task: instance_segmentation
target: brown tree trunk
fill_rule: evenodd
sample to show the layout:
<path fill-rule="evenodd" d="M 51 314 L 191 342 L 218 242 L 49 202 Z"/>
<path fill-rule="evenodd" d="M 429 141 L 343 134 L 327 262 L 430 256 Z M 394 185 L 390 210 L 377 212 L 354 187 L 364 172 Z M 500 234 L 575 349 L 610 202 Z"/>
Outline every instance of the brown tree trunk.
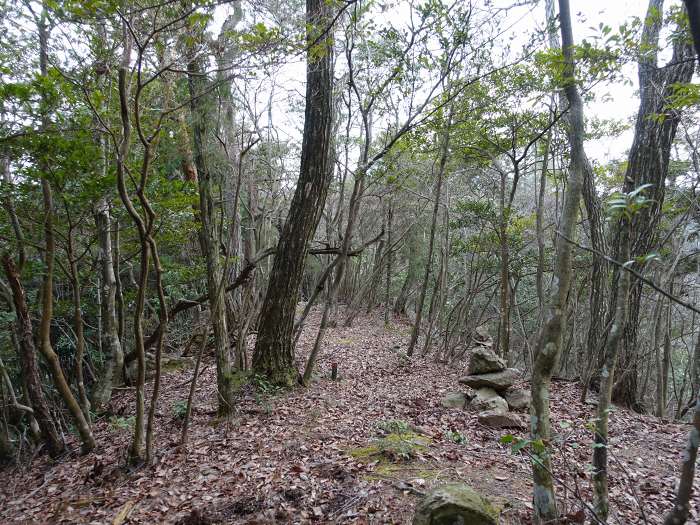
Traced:
<path fill-rule="evenodd" d="M 78 390 L 79 400 L 83 413 L 87 421 L 90 422 L 90 412 L 91 406 L 86 391 L 83 370 L 83 365 L 86 344 L 85 342 L 82 312 L 81 287 L 79 271 L 75 251 L 74 227 L 69 218 L 67 246 L 67 254 L 69 265 L 69 275 L 72 286 L 73 296 L 73 317 L 76 345 L 74 372 Z"/>
<path fill-rule="evenodd" d="M 275 384 L 290 385 L 296 381 L 298 375 L 294 363 L 294 349 L 292 343 L 292 335 L 295 311 L 302 279 L 308 245 L 318 225 L 333 172 L 330 155 L 332 116 L 333 46 L 327 37 L 319 38 L 327 28 L 332 18 L 332 5 L 322 0 L 307 0 L 306 6 L 308 30 L 307 41 L 310 45 L 307 55 L 307 75 L 305 119 L 302 146 L 300 175 L 287 219 L 282 230 L 262 309 L 253 361 L 253 371 L 264 375 Z"/>
<path fill-rule="evenodd" d="M 49 454 L 53 457 L 57 457 L 65 451 L 65 445 L 53 419 L 43 392 L 37 364 L 32 325 L 26 301 L 26 297 L 20 280 L 20 276 L 14 263 L 9 255 L 5 254 L 2 259 L 3 266 L 12 294 L 17 324 L 17 330 L 19 338 L 20 360 L 22 375 L 33 411 Z"/>
<path fill-rule="evenodd" d="M 642 44 L 646 52 L 642 54 L 638 67 L 640 91 L 640 105 L 636 122 L 634 139 L 629 155 L 623 188 L 623 192 L 628 193 L 645 184 L 651 184 L 646 194 L 650 204 L 634 216 L 631 228 L 631 259 L 643 256 L 655 247 L 658 241 L 658 223 L 661 218 L 670 153 L 680 119 L 680 111 L 668 110 L 667 103 L 677 84 L 690 82 L 694 69 L 693 48 L 685 38 L 674 39 L 672 59 L 665 67 L 658 67 L 657 49 L 664 11 L 664 0 L 649 0 L 647 14 L 642 37 Z M 642 281 L 635 281 L 631 287 L 628 309 L 628 321 L 624 329 L 624 346 L 620 354 L 620 370 L 633 370 L 623 376 L 616 386 L 613 397 L 616 402 L 634 408 L 638 408 L 636 370 L 639 358 L 637 354 L 637 336 L 642 287 Z M 619 253 L 614 253 L 614 259 L 621 260 Z M 654 117 L 664 113 L 664 120 Z M 617 300 L 612 293 L 611 305 Z"/>
<path fill-rule="evenodd" d="M 39 349 L 49 366 L 55 385 L 72 416 L 75 425 L 81 438 L 83 452 L 87 452 L 95 448 L 96 444 L 89 424 L 79 404 L 75 398 L 69 386 L 62 369 L 58 357 L 54 351 L 51 342 L 51 322 L 53 318 L 53 286 L 55 245 L 53 223 L 53 202 L 51 185 L 47 178 L 50 172 L 50 168 L 41 161 L 40 168 L 45 175 L 41 181 L 44 209 L 44 234 L 45 238 L 44 261 L 45 267 L 44 276 L 41 288 L 41 316 L 38 336 L 39 342 Z M 48 78 L 48 41 L 49 35 L 47 27 L 46 10 L 43 9 L 37 25 L 39 35 L 40 51 L 40 72 L 43 78 Z M 42 115 L 42 128 L 48 128 L 49 122 L 47 115 Z"/>

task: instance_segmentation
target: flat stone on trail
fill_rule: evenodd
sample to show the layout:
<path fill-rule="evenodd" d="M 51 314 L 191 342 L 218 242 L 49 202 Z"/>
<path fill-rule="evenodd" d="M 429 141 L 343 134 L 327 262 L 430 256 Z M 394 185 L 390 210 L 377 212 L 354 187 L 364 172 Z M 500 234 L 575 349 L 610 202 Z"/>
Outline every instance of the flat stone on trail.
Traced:
<path fill-rule="evenodd" d="M 470 404 L 470 408 L 477 411 L 492 411 L 505 414 L 508 410 L 507 402 L 493 389 L 484 387 L 486 388 L 481 388 L 476 391 L 476 395 Z"/>
<path fill-rule="evenodd" d="M 500 413 L 494 410 L 481 412 L 478 416 L 478 422 L 486 426 L 494 428 L 525 428 L 525 423 L 521 415 L 512 412 Z"/>
<path fill-rule="evenodd" d="M 458 408 L 463 409 L 468 402 L 468 398 L 466 394 L 462 392 L 450 392 L 442 398 L 441 403 L 443 407 L 448 408 Z"/>
<path fill-rule="evenodd" d="M 459 483 L 452 483 L 434 489 L 423 498 L 417 505 L 412 525 L 498 525 L 498 514 L 489 501 L 478 493 L 468 485 Z"/>
<path fill-rule="evenodd" d="M 522 388 L 510 387 L 503 395 L 507 402 L 510 409 L 513 410 L 520 410 L 529 408 L 531 401 L 531 395 L 530 391 Z"/>
<path fill-rule="evenodd" d="M 503 392 L 513 385 L 517 379 L 519 374 L 518 370 L 513 368 L 509 368 L 502 371 L 477 375 L 468 375 L 459 379 L 459 382 L 475 389 L 483 387 L 489 387 L 499 392 Z"/>
<path fill-rule="evenodd" d="M 507 367 L 506 362 L 501 358 L 491 349 L 487 347 L 481 346 L 473 349 L 470 359 L 467 372 L 471 375 L 476 375 L 504 371 Z"/>

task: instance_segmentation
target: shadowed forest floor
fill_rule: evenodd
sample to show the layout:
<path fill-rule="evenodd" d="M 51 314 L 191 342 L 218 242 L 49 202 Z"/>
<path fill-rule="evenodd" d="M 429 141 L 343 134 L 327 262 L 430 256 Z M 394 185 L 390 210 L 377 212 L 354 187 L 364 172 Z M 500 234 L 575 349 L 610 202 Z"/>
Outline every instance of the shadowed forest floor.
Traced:
<path fill-rule="evenodd" d="M 275 393 L 248 386 L 242 389 L 235 417 L 227 423 L 215 420 L 215 373 L 212 357 L 207 358 L 197 394 L 187 453 L 176 448 L 181 428 L 177 408 L 186 399 L 190 368 L 166 373 L 157 419 L 156 465 L 130 471 L 123 464 L 131 433 L 129 416 L 133 406 L 133 392 L 121 389 L 110 405 L 112 414 L 94 423 L 99 453 L 83 456 L 75 453 L 55 463 L 42 454 L 29 465 L 2 474 L 0 493 L 0 523 L 179 523 L 191 525 L 209 523 L 409 523 L 418 497 L 435 484 L 456 479 L 469 483 L 502 508 L 502 523 L 529 523 L 531 482 L 527 457 L 513 454 L 498 439 L 507 432 L 481 426 L 469 410 L 443 408 L 440 401 L 447 392 L 460 390 L 457 380 L 464 373 L 465 363 L 451 367 L 420 356 L 408 361 L 402 351 L 408 338 L 409 325 L 398 321 L 385 329 L 380 313 L 356 319 L 354 328 L 330 328 L 318 365 L 317 378 L 310 388 Z M 617 409 L 611 420 L 611 497 L 614 513 L 609 523 L 645 523 L 658 523 L 671 504 L 679 460 L 689 427 Z M 593 417 L 595 406 L 579 404 L 580 391 L 573 383 L 554 382 L 552 392 L 554 427 L 565 444 L 558 449 L 555 471 L 565 485 L 558 488 L 569 523 L 580 522 L 581 508 L 571 491 L 579 490 L 585 501 L 591 501 L 588 474 L 591 436 L 585 425 Z M 367 454 L 365 450 L 392 421 L 404 422 L 429 445 L 415 449 L 411 460 Z M 300 363 L 313 341 L 319 318 L 318 310 L 311 315 L 300 341 Z M 333 361 L 338 362 L 340 381 L 330 381 L 330 368 Z"/>

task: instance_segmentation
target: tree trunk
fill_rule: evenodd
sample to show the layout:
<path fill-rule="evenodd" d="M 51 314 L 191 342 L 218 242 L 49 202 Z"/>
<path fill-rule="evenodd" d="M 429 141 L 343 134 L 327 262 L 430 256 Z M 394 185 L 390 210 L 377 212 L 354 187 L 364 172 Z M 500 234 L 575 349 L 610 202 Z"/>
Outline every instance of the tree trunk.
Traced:
<path fill-rule="evenodd" d="M 381 289 L 382 272 L 381 271 L 380 265 L 383 260 L 383 253 L 385 242 L 383 238 L 378 244 L 375 250 L 372 271 L 373 278 L 372 279 L 372 283 L 367 301 L 366 312 L 368 314 L 377 306 L 378 300 L 378 295 Z"/>
<path fill-rule="evenodd" d="M 120 258 L 121 249 L 120 242 L 120 225 L 117 219 L 114 222 L 114 247 L 112 260 L 114 272 L 115 282 L 116 307 L 117 321 L 117 332 L 119 341 L 123 351 L 125 345 L 126 329 L 125 303 L 124 298 L 120 270 L 121 259 Z"/>
<path fill-rule="evenodd" d="M 73 319 L 76 342 L 75 362 L 74 371 L 77 384 L 80 405 L 87 421 L 90 422 L 90 412 L 91 406 L 87 396 L 84 379 L 83 368 L 83 363 L 85 356 L 85 341 L 82 312 L 81 287 L 79 271 L 75 251 L 75 243 L 74 226 L 69 220 L 67 245 L 67 254 L 69 265 L 69 275 L 72 286 L 73 296 Z"/>
<path fill-rule="evenodd" d="M 119 333 L 119 324 L 116 307 L 116 279 L 113 262 L 111 231 L 111 220 L 107 200 L 102 197 L 95 208 L 95 220 L 98 232 L 99 253 L 98 258 L 101 269 L 102 299 L 102 317 L 103 321 L 102 338 L 102 348 L 106 355 L 105 364 L 101 375 L 92 392 L 92 399 L 95 411 L 105 404 L 110 400 L 113 386 L 118 383 L 123 365 L 124 359 Z"/>
<path fill-rule="evenodd" d="M 14 263 L 9 255 L 5 254 L 2 259 L 4 269 L 12 294 L 17 324 L 17 330 L 19 338 L 20 360 L 22 374 L 30 402 L 43 439 L 51 457 L 59 457 L 65 450 L 65 445 L 53 419 L 50 410 L 43 392 L 37 364 L 32 325 L 26 301 L 25 293 L 20 280 L 20 276 Z"/>
<path fill-rule="evenodd" d="M 499 309 L 498 352 L 508 362 L 510 358 L 509 351 L 511 330 L 510 311 L 510 286 L 508 231 L 508 209 L 506 205 L 506 172 L 501 169 L 500 178 L 499 207 L 499 243 L 500 269 L 499 292 Z"/>
<path fill-rule="evenodd" d="M 441 154 L 437 176 L 434 188 L 434 199 L 428 248 L 426 259 L 426 264 L 416 309 L 416 316 L 407 350 L 407 356 L 412 355 L 420 333 L 423 309 L 431 272 L 432 262 L 439 210 L 443 181 L 445 174 L 447 161 L 449 152 L 450 132 L 453 114 L 453 106 L 450 106 L 449 113 L 441 139 L 442 143 Z"/>
<path fill-rule="evenodd" d="M 55 385 L 71 414 L 75 425 L 81 438 L 83 452 L 88 452 L 95 448 L 96 444 L 88 422 L 79 404 L 71 391 L 51 342 L 51 322 L 53 318 L 53 287 L 55 244 L 53 224 L 53 202 L 51 185 L 47 178 L 51 170 L 42 159 L 40 163 L 40 168 L 44 176 L 41 181 L 44 209 L 44 234 L 45 238 L 44 261 L 45 266 L 43 282 L 41 288 L 41 314 L 38 338 L 39 342 L 39 349 L 49 366 Z M 38 28 L 40 48 L 40 72 L 43 78 L 48 78 L 48 41 L 49 35 L 46 23 L 46 10 L 43 9 L 37 24 Z M 42 115 L 42 128 L 48 128 L 49 124 L 48 115 Z"/>
<path fill-rule="evenodd" d="M 531 441 L 539 447 L 535 450 L 538 459 L 532 461 L 533 477 L 533 503 L 536 523 L 554 522 L 558 515 L 553 483 L 550 445 L 551 437 L 549 393 L 551 378 L 561 353 L 567 298 L 571 282 L 572 245 L 566 240 L 574 238 L 586 158 L 583 141 L 585 130 L 584 126 L 583 103 L 575 83 L 575 66 L 573 56 L 573 38 L 569 0 L 559 0 L 563 54 L 565 62 L 564 77 L 566 81 L 564 90 L 570 106 L 569 137 L 571 162 L 565 193 L 565 198 L 559 225 L 559 234 L 556 239 L 556 250 L 555 277 L 549 294 L 546 311 L 538 335 L 535 348 L 535 359 L 531 384 L 532 394 L 531 419 Z"/>
<path fill-rule="evenodd" d="M 539 309 L 542 314 L 545 308 L 544 274 L 545 270 L 545 241 L 543 221 L 544 219 L 544 201 L 546 193 L 546 185 L 552 134 L 551 128 L 547 135 L 544 145 L 542 168 L 540 174 L 539 185 L 537 193 L 536 226 L 536 235 L 538 252 L 536 274 L 536 290 L 538 298 Z M 550 1 L 553 6 L 553 0 Z M 548 16 L 548 24 L 550 20 Z"/>
<path fill-rule="evenodd" d="M 323 312 L 321 321 L 314 344 L 303 374 L 302 383 L 308 386 L 323 339 L 329 323 L 329 317 L 336 301 L 338 292 L 343 280 L 355 226 L 358 216 L 361 199 L 364 189 L 365 172 L 361 170 L 356 174 L 351 197 L 349 203 L 348 217 L 341 249 L 336 266 L 336 273 L 330 287 L 328 297 Z M 369 135 L 367 134 L 364 152 L 368 152 L 369 142 Z M 382 256 L 375 253 L 375 266 L 379 265 L 377 257 Z M 363 154 L 362 163 L 366 162 L 366 155 Z M 377 248 L 378 252 L 382 248 Z"/>
<path fill-rule="evenodd" d="M 417 259 L 414 255 L 418 246 L 417 237 L 415 230 L 416 226 L 411 226 L 408 232 L 408 238 L 406 244 L 406 257 L 408 264 L 407 272 L 400 291 L 394 303 L 393 311 L 394 315 L 402 316 L 407 314 L 408 299 L 417 277 L 418 271 Z"/>
<path fill-rule="evenodd" d="M 621 340 L 623 336 L 625 324 L 628 319 L 628 299 L 631 283 L 630 273 L 620 269 L 617 273 L 618 284 L 617 291 L 617 303 L 611 329 L 606 342 L 603 367 L 601 373 L 601 386 L 597 408 L 597 417 L 595 423 L 593 461 L 594 470 L 593 475 L 594 505 L 597 516 L 603 521 L 607 520 L 609 510 L 607 456 L 609 414 L 614 383 L 614 377 Z M 623 264 L 630 260 L 630 221 L 624 217 L 620 221 L 620 248 L 618 252 Z"/>
<path fill-rule="evenodd" d="M 253 371 L 264 375 L 274 384 L 291 385 L 296 381 L 298 375 L 294 363 L 294 349 L 292 343 L 294 316 L 304 269 L 307 249 L 321 217 L 333 171 L 330 161 L 332 119 L 333 44 L 325 37 L 315 41 L 329 25 L 333 10 L 331 4 L 322 0 L 307 0 L 307 41 L 310 45 L 307 54 L 307 75 L 305 119 L 302 145 L 300 174 L 287 219 L 281 232 L 262 310 L 253 360 Z"/>
<path fill-rule="evenodd" d="M 388 327 L 390 322 L 391 308 L 390 304 L 391 282 L 393 267 L 392 229 L 393 227 L 393 201 L 390 197 L 388 205 L 387 220 L 387 244 L 388 248 L 386 270 L 386 275 L 384 301 L 384 324 Z"/>
<path fill-rule="evenodd" d="M 194 55 L 188 58 L 188 81 L 191 111 L 193 120 L 194 157 L 198 175 L 199 199 L 199 207 L 198 211 L 200 226 L 199 236 L 201 248 L 206 260 L 207 286 L 214 339 L 217 370 L 218 410 L 219 416 L 228 416 L 232 413 L 234 396 L 233 383 L 233 364 L 234 358 L 229 344 L 224 296 L 226 286 L 219 286 L 223 279 L 223 272 L 220 262 L 219 246 L 221 242 L 219 220 L 220 208 L 215 205 L 213 196 L 218 182 L 210 171 L 204 149 L 206 145 L 207 130 L 206 125 L 209 120 L 211 97 L 205 96 L 207 84 L 201 57 Z M 221 303 L 220 307 L 215 309 L 211 306 L 215 303 Z M 193 45 L 189 52 L 196 53 Z"/>
<path fill-rule="evenodd" d="M 665 517 L 664 525 L 681 525 L 687 522 L 690 512 L 690 502 L 693 492 L 694 475 L 698 449 L 700 445 L 700 382 L 697 378 L 700 378 L 700 336 L 698 336 L 694 350 L 693 375 L 693 385 L 696 397 L 692 426 L 682 458 L 681 471 L 674 507 Z"/>
<path fill-rule="evenodd" d="M 655 413 L 657 417 L 663 418 L 665 411 L 665 396 L 664 391 L 665 385 L 662 379 L 663 372 L 662 355 L 662 337 L 665 338 L 663 333 L 666 323 L 662 316 L 664 309 L 664 299 L 661 295 L 657 300 L 654 310 L 654 317 L 651 340 L 655 359 L 655 363 L 657 378 L 656 386 Z"/>
<path fill-rule="evenodd" d="M 670 152 L 681 116 L 679 111 L 667 109 L 667 103 L 677 84 L 690 82 L 694 69 L 694 60 L 688 60 L 694 56 L 692 45 L 684 38 L 674 39 L 672 59 L 665 67 L 658 67 L 657 49 L 663 18 L 663 0 L 649 0 L 647 13 L 642 36 L 643 53 L 638 65 L 640 92 L 640 105 L 636 122 L 634 139 L 630 150 L 622 192 L 628 193 L 645 184 L 651 184 L 646 194 L 650 204 L 634 216 L 631 228 L 631 259 L 643 256 L 655 247 L 658 241 L 658 223 L 662 214 Z M 637 351 L 637 336 L 642 287 L 642 281 L 635 281 L 631 289 L 628 308 L 628 321 L 624 329 L 624 347 L 620 354 L 620 370 L 632 369 L 632 373 L 627 373 L 616 386 L 614 394 L 615 401 L 633 408 L 639 408 L 636 397 L 636 369 L 639 358 Z M 614 253 L 614 259 L 621 260 L 620 253 Z M 654 117 L 664 113 L 664 120 Z M 611 299 L 611 305 L 616 300 L 613 292 Z"/>

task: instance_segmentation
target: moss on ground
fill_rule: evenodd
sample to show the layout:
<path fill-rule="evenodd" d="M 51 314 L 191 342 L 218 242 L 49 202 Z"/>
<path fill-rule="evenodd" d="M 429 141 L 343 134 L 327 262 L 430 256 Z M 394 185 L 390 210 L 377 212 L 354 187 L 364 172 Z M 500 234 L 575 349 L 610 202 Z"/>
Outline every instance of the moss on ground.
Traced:
<path fill-rule="evenodd" d="M 357 459 L 370 461 L 378 459 L 382 462 L 395 463 L 411 461 L 426 451 L 431 442 L 430 438 L 411 432 L 404 433 L 391 433 L 383 437 L 372 440 L 368 446 L 351 449 L 349 452 L 351 456 Z"/>

